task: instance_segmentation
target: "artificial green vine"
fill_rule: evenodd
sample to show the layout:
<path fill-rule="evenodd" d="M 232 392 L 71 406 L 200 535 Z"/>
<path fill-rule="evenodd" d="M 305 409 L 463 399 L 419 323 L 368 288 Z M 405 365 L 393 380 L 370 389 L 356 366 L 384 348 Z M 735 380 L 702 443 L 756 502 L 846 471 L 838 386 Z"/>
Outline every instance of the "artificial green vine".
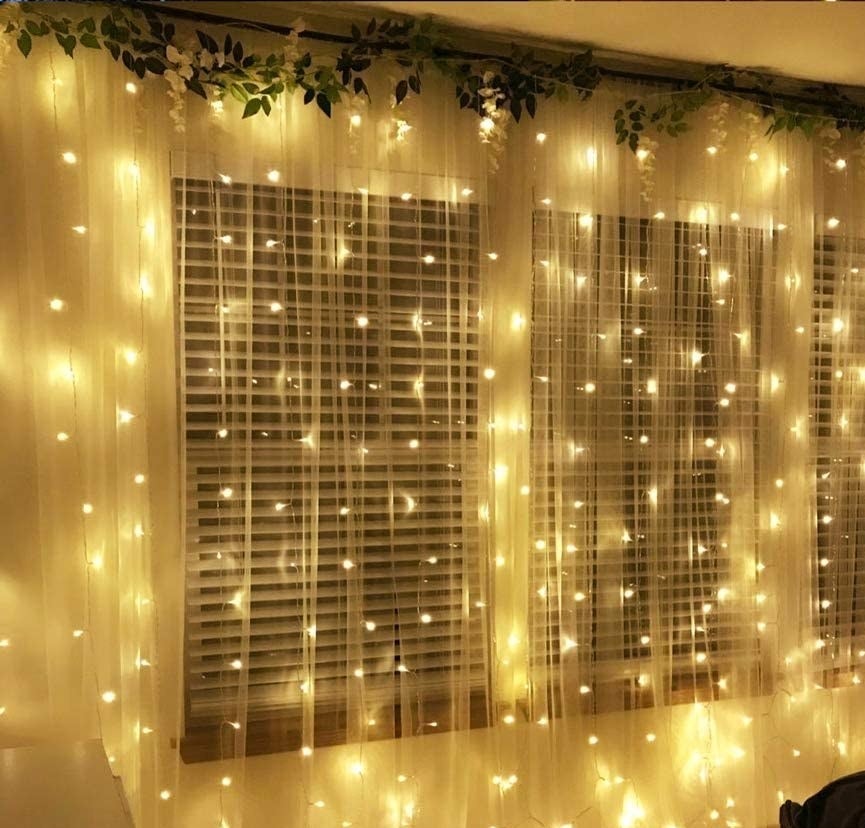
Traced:
<path fill-rule="evenodd" d="M 503 115 L 519 122 L 524 113 L 534 118 L 541 102 L 554 97 L 588 99 L 604 78 L 605 70 L 596 64 L 590 49 L 555 63 L 543 61 L 527 50 L 514 47 L 509 56 L 475 56 L 457 52 L 449 38 L 428 19 L 370 21 L 364 28 L 352 24 L 350 36 L 337 53 L 320 59 L 299 47 L 303 32 L 298 26 L 285 39 L 283 49 L 263 56 L 249 50 L 235 33 L 217 34 L 200 24 L 180 30 L 153 6 L 136 2 L 110 5 L 94 4 L 100 13 L 73 19 L 59 14 L 55 5 L 47 9 L 39 2 L 25 2 L 0 5 L 6 23 L 1 32 L 14 40 L 21 55 L 28 58 L 37 40 L 52 36 L 70 58 L 79 47 L 107 51 L 113 59 L 139 78 L 163 76 L 176 103 L 171 112 L 180 127 L 182 98 L 187 91 L 216 103 L 229 94 L 243 104 L 243 118 L 270 113 L 279 96 L 301 90 L 305 104 L 314 103 L 330 118 L 334 106 L 371 95 L 364 75 L 375 62 L 386 59 L 397 65 L 403 76 L 395 81 L 393 92 L 396 107 L 411 94 L 420 95 L 425 73 L 432 69 L 452 82 L 459 107 L 478 113 L 490 130 Z M 676 137 L 687 131 L 692 114 L 734 93 L 754 104 L 767 123 L 766 135 L 798 130 L 809 137 L 829 129 L 865 133 L 865 107 L 831 85 L 803 88 L 794 109 L 787 106 L 791 96 L 776 93 L 772 75 L 724 66 L 708 66 L 702 79 L 681 82 L 669 91 L 628 100 L 613 115 L 617 140 L 636 152 L 644 144 L 654 145 L 651 132 Z"/>

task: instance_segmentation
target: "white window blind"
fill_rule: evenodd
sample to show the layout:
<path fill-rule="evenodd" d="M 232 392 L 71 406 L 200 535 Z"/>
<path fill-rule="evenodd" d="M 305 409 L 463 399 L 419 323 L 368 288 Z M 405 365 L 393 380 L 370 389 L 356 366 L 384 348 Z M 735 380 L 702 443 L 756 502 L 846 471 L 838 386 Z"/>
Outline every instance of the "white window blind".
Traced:
<path fill-rule="evenodd" d="M 814 566 L 817 588 L 815 612 L 826 665 L 840 668 L 865 661 L 865 393 L 865 288 L 862 281 L 865 270 L 865 244 L 828 235 L 815 238 L 813 321 L 810 403 L 812 460 L 816 477 L 817 518 Z"/>
<path fill-rule="evenodd" d="M 186 474 L 187 711 L 191 724 L 231 719 L 239 701 L 247 703 L 250 718 L 297 713 L 312 704 L 317 726 L 351 738 L 351 712 L 359 707 L 361 673 L 363 717 L 384 732 L 423 724 L 422 705 L 485 691 L 488 673 L 485 616 L 475 605 L 483 596 L 485 577 L 480 556 L 479 489 L 484 468 L 478 437 L 479 226 L 477 205 L 176 178 L 177 255 L 180 268 L 182 409 Z M 401 687 L 414 712 L 394 713 Z M 436 724 L 447 727 L 447 710 Z"/>
<path fill-rule="evenodd" d="M 587 705 L 639 706 L 693 695 L 698 688 L 716 689 L 730 663 L 753 664 L 757 646 L 752 606 L 728 589 L 737 556 L 756 553 L 759 306 L 766 239 L 752 229 L 538 211 L 535 215 L 534 240 L 531 457 L 532 465 L 531 669 L 536 691 Z M 649 654 L 672 666 L 656 688 Z"/>

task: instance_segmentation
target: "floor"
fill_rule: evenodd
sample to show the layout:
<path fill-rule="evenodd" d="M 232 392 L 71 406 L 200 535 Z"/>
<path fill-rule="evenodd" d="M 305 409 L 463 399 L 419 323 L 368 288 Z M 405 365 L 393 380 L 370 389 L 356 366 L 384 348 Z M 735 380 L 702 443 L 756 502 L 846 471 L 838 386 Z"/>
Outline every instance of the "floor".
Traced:
<path fill-rule="evenodd" d="M 102 745 L 97 739 L 61 745 L 49 745 L 6 749 L 0 750 L 0 826 L 31 828 L 131 828 L 132 824 L 126 812 L 119 782 L 112 777 Z"/>

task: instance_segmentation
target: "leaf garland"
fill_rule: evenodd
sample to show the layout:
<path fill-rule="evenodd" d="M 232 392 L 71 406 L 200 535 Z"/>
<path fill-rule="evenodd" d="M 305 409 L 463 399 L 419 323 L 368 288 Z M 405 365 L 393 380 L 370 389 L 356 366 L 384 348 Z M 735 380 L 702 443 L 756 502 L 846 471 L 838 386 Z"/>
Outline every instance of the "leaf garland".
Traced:
<path fill-rule="evenodd" d="M 453 83 L 458 106 L 483 118 L 500 113 L 519 122 L 524 113 L 534 119 L 540 103 L 551 98 L 587 100 L 609 72 L 596 64 L 591 50 L 574 54 L 557 63 L 542 61 L 532 51 L 514 46 L 508 56 L 478 56 L 457 51 L 446 34 L 429 19 L 372 20 L 363 28 L 354 23 L 339 52 L 319 59 L 299 48 L 300 27 L 288 34 L 283 50 L 264 55 L 249 51 L 234 31 L 217 35 L 200 24 L 192 28 L 197 44 L 152 6 L 135 2 L 119 4 L 77 4 L 83 9 L 95 6 L 101 12 L 74 20 L 36 2 L 4 3 L 6 24 L 0 33 L 14 40 L 20 53 L 27 59 L 36 41 L 52 35 L 68 57 L 73 58 L 78 47 L 109 52 L 113 60 L 138 77 L 164 76 L 176 101 L 173 116 L 182 105 L 181 94 L 187 91 L 213 102 L 230 95 L 244 105 L 242 118 L 270 114 L 278 96 L 302 90 L 304 104 L 314 104 L 330 118 L 336 105 L 349 103 L 356 96 L 371 98 L 364 75 L 376 61 L 391 60 L 403 73 L 393 86 L 393 104 L 398 107 L 412 94 L 421 94 L 425 73 L 431 69 Z M 636 153 L 652 131 L 675 138 L 688 130 L 691 115 L 723 97 L 751 102 L 767 124 L 766 135 L 799 131 L 807 137 L 844 130 L 865 135 L 865 106 L 832 84 L 803 87 L 798 98 L 776 91 L 776 77 L 763 73 L 715 64 L 698 81 L 677 81 L 672 90 L 627 100 L 615 112 L 613 125 L 617 141 Z"/>

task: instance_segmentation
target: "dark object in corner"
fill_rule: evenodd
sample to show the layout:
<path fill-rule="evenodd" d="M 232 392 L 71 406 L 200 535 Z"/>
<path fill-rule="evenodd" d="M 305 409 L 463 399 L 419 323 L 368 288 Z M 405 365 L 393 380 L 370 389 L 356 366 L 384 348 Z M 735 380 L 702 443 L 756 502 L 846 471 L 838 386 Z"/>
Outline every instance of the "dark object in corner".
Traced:
<path fill-rule="evenodd" d="M 809 798 L 801 805 L 788 800 L 780 809 L 780 828 L 865 828 L 865 771 L 837 779 Z"/>

